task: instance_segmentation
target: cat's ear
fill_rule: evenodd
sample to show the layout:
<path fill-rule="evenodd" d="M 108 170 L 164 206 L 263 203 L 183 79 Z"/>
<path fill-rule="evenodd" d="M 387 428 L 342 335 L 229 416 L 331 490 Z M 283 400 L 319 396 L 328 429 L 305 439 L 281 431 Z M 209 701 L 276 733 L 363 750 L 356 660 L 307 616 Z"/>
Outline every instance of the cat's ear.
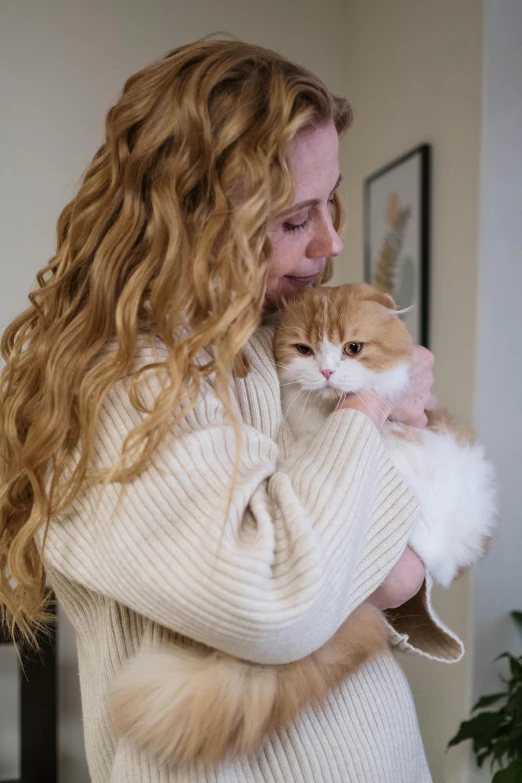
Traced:
<path fill-rule="evenodd" d="M 391 309 L 396 310 L 397 306 L 393 298 L 390 294 L 386 293 L 382 293 L 383 302 L 384 306 L 385 306 Z"/>
<path fill-rule="evenodd" d="M 374 301 L 391 310 L 396 311 L 397 307 L 393 297 L 388 293 L 382 292 L 368 284 L 363 284 L 365 291 L 365 297 L 367 300 Z"/>
<path fill-rule="evenodd" d="M 378 298 L 377 297 L 374 299 L 395 313 L 398 316 L 408 313 L 415 308 L 411 306 L 399 310 L 393 298 L 390 294 L 379 292 L 377 292 Z"/>

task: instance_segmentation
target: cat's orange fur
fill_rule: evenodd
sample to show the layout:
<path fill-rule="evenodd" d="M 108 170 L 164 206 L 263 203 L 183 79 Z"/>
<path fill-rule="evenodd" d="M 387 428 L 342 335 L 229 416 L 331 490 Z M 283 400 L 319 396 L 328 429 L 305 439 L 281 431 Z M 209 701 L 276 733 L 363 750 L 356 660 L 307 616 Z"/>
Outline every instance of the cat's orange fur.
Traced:
<path fill-rule="evenodd" d="M 209 649 L 197 653 L 167 646 L 164 652 L 143 656 L 120 676 L 111 701 L 111 713 L 115 729 L 166 763 L 180 765 L 198 759 L 207 765 L 214 765 L 226 757 L 246 756 L 256 750 L 268 734 L 290 724 L 310 704 L 324 699 L 330 690 L 343 681 L 371 656 L 383 651 L 386 644 L 386 629 L 381 612 L 364 603 L 352 613 L 329 641 L 313 654 L 295 662 L 278 666 L 255 665 Z"/>
<path fill-rule="evenodd" d="M 113 690 L 111 702 L 112 720 L 117 731 L 169 764 L 178 765 L 198 759 L 211 766 L 224 758 L 252 754 L 268 734 L 290 724 L 310 704 L 323 700 L 331 689 L 337 686 L 370 658 L 383 651 L 387 643 L 387 628 L 382 614 L 368 603 L 362 603 L 344 622 L 333 637 L 317 651 L 302 660 L 279 666 L 256 665 L 204 648 L 186 650 L 172 646 L 159 653 L 141 656 L 120 675 Z M 285 364 L 295 353 L 294 344 L 319 339 L 325 332 L 331 341 L 358 340 L 358 332 L 363 331 L 369 347 L 361 358 L 372 369 L 386 369 L 410 358 L 412 347 L 407 331 L 396 316 L 390 318 L 385 309 L 395 309 L 391 298 L 364 284 L 336 288 L 310 290 L 285 306 L 275 340 L 275 356 L 278 363 Z M 457 425 L 439 413 L 431 418 L 433 428 Z"/>
<path fill-rule="evenodd" d="M 310 289 L 287 303 L 283 310 L 274 343 L 274 352 L 277 363 L 285 364 L 295 356 L 294 344 L 299 343 L 317 343 L 325 335 L 333 344 L 349 341 L 359 342 L 362 334 L 368 347 L 358 360 L 372 370 L 384 371 L 403 361 L 409 361 L 412 353 L 412 341 L 402 322 L 397 317 L 387 317 L 384 308 L 395 311 L 395 307 L 392 298 L 363 283 L 329 288 Z"/>

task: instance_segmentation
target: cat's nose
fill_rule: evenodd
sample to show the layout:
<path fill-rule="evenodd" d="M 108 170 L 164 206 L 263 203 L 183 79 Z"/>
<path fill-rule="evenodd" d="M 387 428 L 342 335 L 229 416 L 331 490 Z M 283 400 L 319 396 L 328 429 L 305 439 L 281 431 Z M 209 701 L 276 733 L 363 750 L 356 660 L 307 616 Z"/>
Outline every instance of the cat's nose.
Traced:
<path fill-rule="evenodd" d="M 333 371 L 329 369 L 323 369 L 322 368 L 321 373 L 328 381 L 331 376 L 332 376 L 334 371 Z"/>

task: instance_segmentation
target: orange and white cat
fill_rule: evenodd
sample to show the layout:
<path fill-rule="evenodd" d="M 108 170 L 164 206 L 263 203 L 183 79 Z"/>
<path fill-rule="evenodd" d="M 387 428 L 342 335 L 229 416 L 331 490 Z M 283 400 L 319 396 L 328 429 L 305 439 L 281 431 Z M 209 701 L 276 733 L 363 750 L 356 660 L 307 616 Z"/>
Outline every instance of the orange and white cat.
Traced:
<path fill-rule="evenodd" d="M 411 338 L 390 297 L 365 284 L 310 290 L 289 303 L 283 311 L 275 339 L 275 352 L 282 389 L 283 408 L 295 437 L 292 453 L 285 463 L 288 467 L 308 450 L 309 446 L 342 396 L 371 390 L 384 399 L 393 402 L 398 399 L 408 383 L 412 346 Z M 448 412 L 440 410 L 429 414 L 428 428 L 420 429 L 389 422 L 382 432 L 384 444 L 392 461 L 414 491 L 420 506 L 421 514 L 411 534 L 410 543 L 438 584 L 448 586 L 460 570 L 474 564 L 484 552 L 484 542 L 491 534 L 496 519 L 496 497 L 493 467 L 486 459 L 482 445 L 475 442 L 473 433 L 462 426 Z"/>
<path fill-rule="evenodd" d="M 199 759 L 207 765 L 254 752 L 269 733 L 291 723 L 309 704 L 317 702 L 387 644 L 387 630 L 382 614 L 366 602 L 356 609 L 324 646 L 302 660 L 279 666 L 256 665 L 203 647 L 169 645 L 164 651 L 140 655 L 118 676 L 112 693 L 111 710 L 116 731 L 173 766 Z M 364 284 L 309 290 L 283 306 L 275 336 L 274 351 L 281 383 L 283 411 L 296 439 L 282 467 L 287 468 L 303 455 L 343 395 L 370 389 L 393 402 L 408 384 L 412 342 L 391 298 Z M 490 537 L 496 517 L 493 471 L 479 444 L 445 412 L 434 413 L 426 431 L 391 423 L 383 430 L 383 441 L 392 461 L 418 496 L 420 512 L 409 541 L 437 582 L 447 586 L 459 571 L 476 562 L 484 552 L 485 541 Z"/>

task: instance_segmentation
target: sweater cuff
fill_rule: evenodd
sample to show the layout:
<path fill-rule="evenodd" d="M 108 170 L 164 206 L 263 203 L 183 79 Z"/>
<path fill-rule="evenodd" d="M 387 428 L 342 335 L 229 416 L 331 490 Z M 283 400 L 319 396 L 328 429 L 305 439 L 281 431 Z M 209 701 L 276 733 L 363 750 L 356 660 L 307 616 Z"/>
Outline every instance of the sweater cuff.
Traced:
<path fill-rule="evenodd" d="M 431 603 L 431 592 L 433 585 L 433 579 L 428 571 L 421 589 L 415 596 L 398 608 L 386 611 L 385 615 L 390 633 L 390 645 L 404 653 L 420 655 L 429 659 L 445 663 L 454 663 L 460 661 L 464 654 L 464 646 L 460 639 L 440 620 Z"/>

